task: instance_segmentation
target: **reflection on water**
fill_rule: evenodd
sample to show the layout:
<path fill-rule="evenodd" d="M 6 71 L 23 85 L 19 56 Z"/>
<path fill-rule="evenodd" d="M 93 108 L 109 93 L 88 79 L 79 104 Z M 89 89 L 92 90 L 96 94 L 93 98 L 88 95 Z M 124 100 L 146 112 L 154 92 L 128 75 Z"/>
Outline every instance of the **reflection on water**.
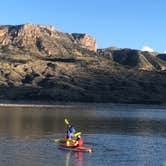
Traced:
<path fill-rule="evenodd" d="M 77 166 L 83 166 L 83 152 L 76 152 L 75 155 L 76 156 Z"/>
<path fill-rule="evenodd" d="M 121 165 L 134 166 L 148 166 L 146 165 L 154 166 L 163 165 L 166 160 L 165 156 L 166 152 L 166 139 L 158 137 L 154 137 L 125 135 L 103 134 L 89 134 L 84 136 L 84 140 L 89 142 L 84 145 L 91 147 L 94 151 L 91 153 L 79 153 L 71 152 L 59 149 L 57 144 L 50 140 L 50 136 L 43 138 L 34 138 L 30 140 L 20 139 L 16 138 L 12 139 L 6 138 L 0 139 L 0 165 L 7 166 L 54 166 L 82 166 L 95 166 L 93 165 L 101 166 L 105 166 L 112 165 L 117 166 Z M 59 137 L 61 135 L 54 135 Z"/>
<path fill-rule="evenodd" d="M 149 109 L 138 108 L 134 110 L 133 108 L 131 109 L 128 107 L 120 108 L 116 107 L 110 108 L 112 107 L 80 107 L 76 107 L 46 108 L 10 108 L 6 108 L 0 107 L 0 136 L 6 135 L 11 136 L 36 136 L 52 134 L 57 133 L 63 133 L 65 130 L 64 118 L 66 117 L 69 118 L 76 128 L 76 129 L 85 133 L 116 133 L 127 134 L 132 133 L 139 134 L 152 135 L 156 134 L 165 136 L 166 128 L 166 110 L 162 109 Z"/>
<path fill-rule="evenodd" d="M 74 123 L 79 120 L 78 116 L 83 117 L 81 118 L 86 119 L 87 116 L 95 116 L 95 112 L 93 111 L 86 114 L 88 108 L 82 110 L 82 108 L 77 108 L 79 109 L 68 107 L 70 108 L 0 108 L 0 135 L 2 135 L 6 134 L 12 136 L 21 136 L 40 135 L 44 135 L 52 133 L 60 133 L 64 132 L 65 128 L 64 122 L 64 118 L 67 117 Z M 77 125 L 80 125 L 79 121 Z"/>
<path fill-rule="evenodd" d="M 70 162 L 71 152 L 67 152 L 69 153 L 66 153 L 66 161 L 65 166 L 69 166 L 70 163 L 68 162 Z"/>
<path fill-rule="evenodd" d="M 76 166 L 83 166 L 83 152 L 73 152 L 75 153 L 71 152 L 66 152 L 66 157 L 65 166 L 69 166 L 73 164 L 70 164 L 73 162 L 70 160 L 74 160 L 72 158 L 72 154 L 75 154 L 73 156 L 75 163 Z"/>
<path fill-rule="evenodd" d="M 9 166 L 53 166 L 84 166 L 82 165 L 91 166 L 104 166 L 113 165 L 117 166 L 122 165 L 133 166 L 145 166 L 149 165 L 154 166 L 159 165 L 163 166 L 166 161 L 166 137 L 166 110 L 163 108 L 150 108 L 123 106 L 107 105 L 78 106 L 66 107 L 34 108 L 24 108 L 0 107 L 0 165 Z M 85 144 L 85 146 L 91 147 L 93 151 L 91 154 L 79 152 L 71 152 L 59 149 L 58 144 L 53 141 L 56 138 L 62 137 L 66 127 L 64 123 L 64 118 L 66 117 L 71 120 L 77 130 L 82 131 Z"/>

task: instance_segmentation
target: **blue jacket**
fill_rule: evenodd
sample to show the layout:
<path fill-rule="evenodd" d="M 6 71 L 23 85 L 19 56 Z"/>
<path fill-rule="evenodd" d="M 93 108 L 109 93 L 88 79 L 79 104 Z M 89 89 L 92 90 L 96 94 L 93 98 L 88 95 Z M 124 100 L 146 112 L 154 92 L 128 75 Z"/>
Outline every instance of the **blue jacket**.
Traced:
<path fill-rule="evenodd" d="M 71 134 L 74 134 L 75 132 L 75 130 L 73 126 L 70 126 L 69 129 L 68 129 Z"/>

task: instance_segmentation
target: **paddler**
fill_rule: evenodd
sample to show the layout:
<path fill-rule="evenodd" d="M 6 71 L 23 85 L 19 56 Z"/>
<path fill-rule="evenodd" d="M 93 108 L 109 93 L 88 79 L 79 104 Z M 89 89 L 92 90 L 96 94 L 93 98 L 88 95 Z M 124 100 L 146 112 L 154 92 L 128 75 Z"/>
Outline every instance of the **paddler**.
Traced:
<path fill-rule="evenodd" d="M 67 136 L 66 135 L 67 139 L 72 139 L 72 136 L 75 132 L 75 128 L 70 124 L 68 125 Z"/>
<path fill-rule="evenodd" d="M 78 135 L 75 143 L 74 146 L 79 147 L 83 146 L 83 142 L 84 144 L 82 137 L 81 139 L 81 135 Z"/>
<path fill-rule="evenodd" d="M 68 126 L 66 137 L 67 141 L 66 139 L 66 145 L 69 146 L 71 141 L 69 140 L 72 140 L 72 137 L 75 132 L 75 128 L 70 124 Z"/>

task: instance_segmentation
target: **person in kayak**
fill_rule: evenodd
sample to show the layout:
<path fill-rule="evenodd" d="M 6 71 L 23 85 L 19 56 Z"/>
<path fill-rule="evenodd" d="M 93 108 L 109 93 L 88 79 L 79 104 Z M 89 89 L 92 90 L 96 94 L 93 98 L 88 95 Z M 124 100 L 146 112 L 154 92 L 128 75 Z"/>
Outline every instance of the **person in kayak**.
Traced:
<path fill-rule="evenodd" d="M 69 146 L 70 146 L 73 134 L 75 133 L 75 128 L 70 124 L 69 123 L 66 135 L 66 145 Z"/>
<path fill-rule="evenodd" d="M 72 135 L 75 133 L 75 129 L 70 123 L 68 126 L 66 137 L 68 139 L 72 139 Z"/>
<path fill-rule="evenodd" d="M 78 135 L 75 143 L 74 146 L 79 147 L 83 146 L 83 142 L 84 144 L 82 137 L 81 139 L 81 135 Z"/>

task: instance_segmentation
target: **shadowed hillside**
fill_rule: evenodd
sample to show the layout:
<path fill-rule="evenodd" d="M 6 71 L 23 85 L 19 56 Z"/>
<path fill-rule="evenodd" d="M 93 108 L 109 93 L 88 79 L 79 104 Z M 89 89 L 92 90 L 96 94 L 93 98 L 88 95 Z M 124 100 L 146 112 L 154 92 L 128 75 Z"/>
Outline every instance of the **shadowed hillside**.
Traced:
<path fill-rule="evenodd" d="M 122 49 L 116 48 L 112 47 L 114 48 L 98 49 L 98 53 L 99 55 L 107 58 L 120 64 L 130 67 L 138 69 L 147 70 L 166 70 L 166 61 L 165 63 L 166 55 L 164 54 L 160 54 L 153 52 L 142 51 L 138 50 L 130 49 Z"/>
<path fill-rule="evenodd" d="M 138 50 L 126 49 L 101 49 L 96 52 L 96 40 L 88 35 L 86 34 L 73 34 L 63 33 L 50 26 L 41 25 L 25 24 L 26 25 L 10 26 L 0 26 L 0 99 L 26 99 L 43 100 L 66 101 L 97 102 L 139 103 L 166 103 L 166 79 L 165 64 L 166 62 L 155 53 L 143 52 Z"/>

